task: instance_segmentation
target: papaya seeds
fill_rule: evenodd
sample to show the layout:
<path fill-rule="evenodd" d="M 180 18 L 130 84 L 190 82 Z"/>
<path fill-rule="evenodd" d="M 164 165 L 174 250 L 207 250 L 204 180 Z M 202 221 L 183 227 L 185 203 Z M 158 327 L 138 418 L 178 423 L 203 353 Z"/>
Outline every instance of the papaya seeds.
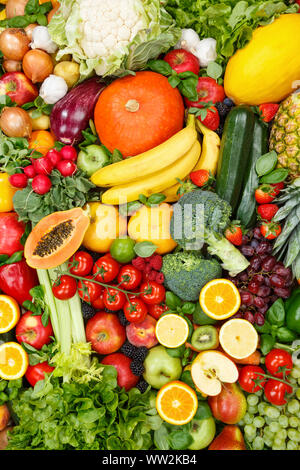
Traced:
<path fill-rule="evenodd" d="M 218 331 L 214 326 L 210 325 L 204 325 L 195 329 L 192 336 L 191 340 L 191 344 L 195 349 L 199 351 L 212 349 L 216 349 L 219 344 Z"/>

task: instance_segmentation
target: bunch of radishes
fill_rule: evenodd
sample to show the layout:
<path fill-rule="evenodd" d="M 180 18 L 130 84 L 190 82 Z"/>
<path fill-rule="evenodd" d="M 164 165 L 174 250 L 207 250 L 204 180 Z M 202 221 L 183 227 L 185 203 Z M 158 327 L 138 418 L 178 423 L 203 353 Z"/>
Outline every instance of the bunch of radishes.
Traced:
<path fill-rule="evenodd" d="M 59 151 L 53 149 L 49 150 L 46 155 L 38 158 L 31 158 L 31 164 L 23 168 L 23 172 L 14 174 L 10 176 L 9 180 L 12 186 L 20 189 L 26 187 L 30 179 L 31 181 L 32 190 L 36 193 L 40 195 L 46 194 L 51 189 L 52 183 L 49 177 L 53 169 L 57 169 L 64 177 L 71 176 L 77 171 L 77 167 L 76 163 L 77 157 L 77 150 L 72 146 L 65 146 Z"/>

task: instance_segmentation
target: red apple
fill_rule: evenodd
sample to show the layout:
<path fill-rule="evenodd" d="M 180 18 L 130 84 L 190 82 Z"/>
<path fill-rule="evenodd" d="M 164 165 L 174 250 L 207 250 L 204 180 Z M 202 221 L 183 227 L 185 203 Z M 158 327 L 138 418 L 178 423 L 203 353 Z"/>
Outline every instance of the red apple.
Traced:
<path fill-rule="evenodd" d="M 171 67 L 174 70 L 178 73 L 187 72 L 187 71 L 195 73 L 197 75 L 199 74 L 200 66 L 198 58 L 190 52 L 186 50 L 182 49 L 174 49 L 166 54 L 163 60 L 167 62 Z"/>
<path fill-rule="evenodd" d="M 28 344 L 37 349 L 41 349 L 45 344 L 49 344 L 53 335 L 53 330 L 49 319 L 48 323 L 46 327 L 42 324 L 42 315 L 34 315 L 29 311 L 22 315 L 19 321 L 16 326 L 16 338 L 19 343 L 23 342 Z"/>
<path fill-rule="evenodd" d="M 0 80 L 0 95 L 8 95 L 12 101 L 16 103 L 20 106 L 28 102 L 34 101 L 34 100 L 38 95 L 38 90 L 36 86 L 26 77 L 24 73 L 20 72 L 8 72 L 3 75 Z"/>
<path fill-rule="evenodd" d="M 92 349 L 98 353 L 104 355 L 114 353 L 122 346 L 126 339 L 125 328 L 120 323 L 116 314 L 108 313 L 101 311 L 95 314 L 87 323 L 86 328 L 86 337 L 88 342 L 91 342 Z"/>
<path fill-rule="evenodd" d="M 149 349 L 158 344 L 155 332 L 156 321 L 151 315 L 147 315 L 144 321 L 137 323 L 130 323 L 126 328 L 126 334 L 128 339 L 130 343 L 137 347 L 145 346 Z"/>
<path fill-rule="evenodd" d="M 133 374 L 130 368 L 131 361 L 133 360 L 121 353 L 115 353 L 107 356 L 100 362 L 106 365 L 111 365 L 115 367 L 117 371 L 117 382 L 120 388 L 124 387 L 126 391 L 136 386 L 139 380 L 139 377 Z"/>
<path fill-rule="evenodd" d="M 0 214 L 0 254 L 5 254 L 9 256 L 18 251 L 23 251 L 24 247 L 20 242 L 20 241 L 25 229 L 25 226 L 23 222 L 19 222 L 17 214 L 14 212 L 4 212 Z"/>

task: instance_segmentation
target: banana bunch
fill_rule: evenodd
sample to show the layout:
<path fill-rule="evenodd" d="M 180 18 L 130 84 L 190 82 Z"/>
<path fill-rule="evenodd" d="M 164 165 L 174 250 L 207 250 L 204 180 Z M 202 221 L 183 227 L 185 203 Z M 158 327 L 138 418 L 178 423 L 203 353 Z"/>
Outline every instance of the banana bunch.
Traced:
<path fill-rule="evenodd" d="M 116 205 L 137 200 L 140 194 L 144 194 L 147 197 L 154 193 L 162 192 L 166 189 L 176 184 L 178 178 L 183 179 L 192 171 L 200 157 L 201 150 L 201 146 L 197 138 L 197 132 L 195 126 L 195 118 L 192 116 L 188 118 L 187 126 L 163 143 L 158 146 L 139 155 L 121 161 L 100 169 L 92 175 L 91 180 L 94 184 L 103 188 L 110 187 L 102 196 L 102 202 L 105 204 Z"/>
<path fill-rule="evenodd" d="M 202 151 L 199 159 L 192 171 L 196 171 L 201 169 L 209 171 L 213 177 L 216 173 L 219 156 L 220 143 L 220 139 L 218 135 L 213 131 L 204 126 L 197 118 L 196 124 L 197 130 L 203 135 L 202 146 Z M 178 183 L 167 189 L 162 193 L 166 196 L 165 202 L 174 202 L 178 200 L 180 196 L 179 197 L 178 191 L 180 187 L 180 183 Z"/>

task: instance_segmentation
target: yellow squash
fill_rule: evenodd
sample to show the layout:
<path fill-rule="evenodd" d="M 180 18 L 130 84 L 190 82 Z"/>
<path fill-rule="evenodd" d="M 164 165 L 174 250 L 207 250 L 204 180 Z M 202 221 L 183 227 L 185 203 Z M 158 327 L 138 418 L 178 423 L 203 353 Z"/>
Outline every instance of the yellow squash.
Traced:
<path fill-rule="evenodd" d="M 13 210 L 13 197 L 14 195 L 17 190 L 16 188 L 12 187 L 9 181 L 9 176 L 8 174 L 4 172 L 0 172 L 0 212 L 9 212 Z"/>
<path fill-rule="evenodd" d="M 237 51 L 229 61 L 226 69 L 224 83 L 226 95 L 232 99 L 237 105 L 242 104 L 257 105 L 272 102 L 279 102 L 291 93 L 294 89 L 299 88 L 300 80 L 300 14 L 284 14 L 267 26 L 260 27 L 254 31 L 252 39 L 244 48 Z"/>

